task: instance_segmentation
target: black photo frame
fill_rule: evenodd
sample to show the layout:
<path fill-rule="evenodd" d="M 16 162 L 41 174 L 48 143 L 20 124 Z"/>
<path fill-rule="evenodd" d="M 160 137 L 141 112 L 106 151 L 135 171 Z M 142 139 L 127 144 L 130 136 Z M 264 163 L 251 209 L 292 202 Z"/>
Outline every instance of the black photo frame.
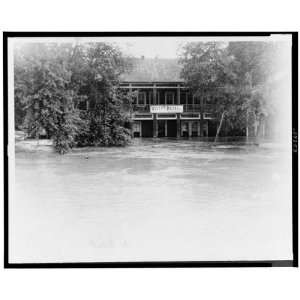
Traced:
<path fill-rule="evenodd" d="M 218 267 L 224 268 L 231 267 L 298 267 L 298 32 L 3 32 L 3 88 L 3 134 L 4 184 L 4 268 L 156 268 L 207 267 L 211 268 Z M 8 150 L 8 49 L 8 38 L 33 37 L 130 37 L 179 36 L 224 37 L 232 36 L 236 37 L 243 36 L 249 37 L 268 36 L 272 34 L 292 35 L 292 135 L 293 139 L 292 144 L 292 204 L 293 260 L 287 260 L 232 261 L 162 261 L 124 262 L 93 262 L 89 263 L 85 262 L 63 263 L 9 263 L 9 213 Z"/>

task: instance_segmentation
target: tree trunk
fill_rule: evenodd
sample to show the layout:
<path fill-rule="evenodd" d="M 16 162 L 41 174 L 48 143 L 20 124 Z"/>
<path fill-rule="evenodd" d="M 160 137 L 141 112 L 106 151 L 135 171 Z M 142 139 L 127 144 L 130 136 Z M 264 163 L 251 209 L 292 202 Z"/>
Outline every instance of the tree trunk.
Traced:
<path fill-rule="evenodd" d="M 226 112 L 225 110 L 222 114 L 221 118 L 217 131 L 214 142 L 216 143 L 218 139 L 220 131 L 221 131 L 222 126 L 224 118 Z"/>

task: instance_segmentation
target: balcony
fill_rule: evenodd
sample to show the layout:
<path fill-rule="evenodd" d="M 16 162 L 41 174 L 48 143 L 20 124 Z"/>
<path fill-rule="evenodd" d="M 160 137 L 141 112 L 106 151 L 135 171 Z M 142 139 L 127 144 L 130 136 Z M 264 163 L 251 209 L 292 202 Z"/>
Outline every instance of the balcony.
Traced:
<path fill-rule="evenodd" d="M 183 112 L 200 112 L 200 108 L 201 108 L 200 104 L 184 104 L 183 107 Z M 141 106 L 137 105 L 133 105 L 133 110 L 134 112 L 145 113 L 150 113 L 150 106 L 148 103 L 147 105 Z"/>

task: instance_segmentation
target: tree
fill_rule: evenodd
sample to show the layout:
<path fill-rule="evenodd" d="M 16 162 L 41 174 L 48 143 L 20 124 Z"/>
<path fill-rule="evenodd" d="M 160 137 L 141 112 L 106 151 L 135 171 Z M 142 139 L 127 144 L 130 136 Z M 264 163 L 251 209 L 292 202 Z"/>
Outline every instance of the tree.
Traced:
<path fill-rule="evenodd" d="M 182 72 L 181 74 L 190 88 L 193 94 L 201 98 L 209 98 L 214 106 L 216 114 L 219 120 L 219 124 L 216 136 L 217 139 L 221 129 L 225 116 L 229 116 L 232 112 L 236 103 L 234 98 L 232 98 L 232 86 L 235 79 L 235 75 L 232 71 L 231 67 L 232 61 L 232 57 L 228 55 L 226 45 L 227 44 L 214 42 L 201 42 L 197 43 L 193 42 L 188 44 L 184 47 L 180 58 L 180 62 L 183 66 Z"/>
<path fill-rule="evenodd" d="M 247 128 L 250 126 L 254 128 L 253 136 L 257 136 L 259 123 L 262 119 L 274 111 L 274 105 L 271 100 L 270 93 L 270 84 L 277 70 L 274 67 L 274 61 L 275 53 L 278 52 L 278 44 L 267 42 L 231 42 L 227 44 L 214 42 L 204 43 L 189 43 L 184 47 L 180 60 L 183 66 L 182 75 L 193 92 L 203 98 L 208 96 L 212 101 L 219 123 L 216 135 L 215 142 L 217 140 L 222 128 L 225 118 L 230 128 L 234 131 L 239 128 Z"/>
<path fill-rule="evenodd" d="M 129 67 L 126 59 L 119 50 L 112 46 L 104 43 L 92 43 L 84 46 L 79 44 L 34 43 L 19 46 L 15 53 L 15 82 L 16 122 L 16 126 L 23 126 L 27 131 L 29 135 L 38 138 L 41 130 L 45 130 L 49 136 L 53 139 L 55 148 L 59 153 L 66 153 L 72 146 L 103 145 L 107 146 L 116 145 L 124 145 L 130 141 L 130 122 L 129 114 L 132 98 L 129 94 L 124 95 L 116 88 L 119 82 L 119 75 Z M 86 111 L 81 110 L 80 105 L 83 101 L 89 105 Z"/>
<path fill-rule="evenodd" d="M 41 130 L 45 130 L 48 136 L 52 136 L 56 150 L 61 153 L 65 153 L 69 148 L 73 146 L 74 137 L 76 133 L 77 125 L 80 121 L 78 117 L 78 113 L 74 107 L 74 101 L 76 101 L 77 96 L 70 86 L 70 73 L 64 63 L 65 59 L 65 49 L 57 44 L 42 44 L 39 43 L 27 45 L 21 49 L 22 55 L 17 58 L 15 65 L 15 72 L 16 86 L 18 90 L 18 95 L 22 96 L 22 100 L 26 113 L 23 124 L 26 129 L 29 136 L 35 136 L 38 140 Z M 64 142 L 61 141 L 64 136 Z M 18 51 L 15 55 L 18 56 Z"/>
<path fill-rule="evenodd" d="M 228 53 L 234 57 L 233 71 L 236 75 L 237 80 L 235 84 L 235 88 L 239 97 L 241 98 L 241 105 L 243 112 L 243 116 L 246 121 L 247 125 L 253 128 L 252 136 L 258 137 L 259 127 L 267 117 L 275 113 L 277 104 L 274 102 L 274 98 L 271 94 L 272 88 L 273 90 L 272 84 L 280 71 L 276 62 L 281 55 L 282 44 L 273 42 L 231 42 L 228 46 Z M 280 67 L 282 70 L 282 63 Z"/>
<path fill-rule="evenodd" d="M 82 53 L 78 56 L 82 61 L 79 69 L 74 63 L 72 71 L 73 78 L 76 78 L 79 89 L 79 95 L 84 96 L 88 103 L 88 111 L 81 114 L 82 118 L 87 122 L 88 129 L 77 136 L 77 141 L 80 146 L 90 145 L 115 146 L 124 145 L 128 143 L 131 137 L 130 126 L 131 121 L 129 115 L 130 105 L 132 98 L 129 94 L 125 94 L 117 89 L 119 82 L 119 76 L 129 68 L 126 58 L 122 54 L 120 50 L 110 45 L 103 43 L 91 43 L 85 46 L 78 46 L 77 53 Z"/>

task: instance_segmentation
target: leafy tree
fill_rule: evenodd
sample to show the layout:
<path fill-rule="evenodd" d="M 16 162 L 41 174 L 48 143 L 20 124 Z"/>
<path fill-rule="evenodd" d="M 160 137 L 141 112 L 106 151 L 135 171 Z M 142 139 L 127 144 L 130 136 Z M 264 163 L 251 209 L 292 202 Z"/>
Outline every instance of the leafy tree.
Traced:
<path fill-rule="evenodd" d="M 183 65 L 182 76 L 195 94 L 203 98 L 209 98 L 214 107 L 219 123 L 216 135 L 216 141 L 220 133 L 225 119 L 231 130 L 233 132 L 240 128 L 250 127 L 254 128 L 253 136 L 256 136 L 258 132 L 258 126 L 265 117 L 273 113 L 276 106 L 271 100 L 270 93 L 271 88 L 270 84 L 278 69 L 274 68 L 274 58 L 280 47 L 279 44 L 263 42 L 231 42 L 227 44 L 214 42 L 207 43 L 189 43 L 184 48 L 180 60 Z"/>
<path fill-rule="evenodd" d="M 23 60 L 15 62 L 15 72 L 16 86 L 18 89 L 18 94 L 22 95 L 26 115 L 24 119 L 23 125 L 27 130 L 29 136 L 34 136 L 38 139 L 42 129 L 46 131 L 47 135 L 52 137 L 57 151 L 63 153 L 67 151 L 73 144 L 74 137 L 77 128 L 77 124 L 80 120 L 77 118 L 78 114 L 74 106 L 74 101 L 77 96 L 70 87 L 70 73 L 64 64 L 63 48 L 55 44 L 41 44 L 40 43 L 27 45 L 21 49 L 23 56 L 18 58 Z M 62 135 L 66 139 L 62 144 Z"/>
<path fill-rule="evenodd" d="M 126 94 L 120 92 L 117 88 L 119 81 L 119 76 L 128 69 L 128 65 L 126 60 L 118 49 L 104 43 L 93 43 L 83 47 L 79 51 L 84 52 L 84 62 L 79 75 L 77 71 L 72 74 L 81 82 L 79 93 L 85 95 L 89 104 L 87 113 L 83 115 L 89 126 L 89 130 L 78 136 L 78 143 L 81 145 L 87 145 L 91 144 L 96 145 L 110 146 L 115 145 L 119 146 L 127 144 L 130 139 L 130 120 L 128 112 L 130 108 L 131 98 Z"/>
<path fill-rule="evenodd" d="M 271 110 L 270 104 L 267 98 L 266 92 L 268 76 L 272 73 L 270 69 L 272 65 L 272 55 L 271 50 L 272 44 L 264 42 L 231 42 L 228 46 L 228 53 L 233 56 L 235 60 L 233 67 L 237 79 L 235 84 L 236 96 L 241 97 L 241 106 L 243 110 L 243 114 L 242 115 L 246 121 L 247 125 L 252 123 L 254 130 L 253 136 L 257 136 L 257 128 L 260 118 Z"/>
<path fill-rule="evenodd" d="M 228 116 L 233 113 L 236 102 L 232 95 L 233 90 L 232 87 L 235 80 L 236 79 L 231 67 L 232 63 L 232 57 L 228 55 L 227 51 L 226 44 L 213 42 L 201 42 L 197 43 L 193 42 L 188 44 L 184 47 L 180 58 L 180 62 L 183 66 L 181 75 L 186 80 L 187 84 L 192 90 L 193 94 L 203 99 L 208 98 L 214 107 L 216 115 L 218 116 L 219 124 L 217 131 L 216 138 L 218 137 L 226 114 Z"/>
<path fill-rule="evenodd" d="M 65 153 L 75 145 L 81 146 L 94 145 L 124 145 L 130 141 L 130 120 L 129 116 L 132 98 L 129 94 L 123 95 L 116 87 L 119 81 L 119 75 L 128 68 L 128 63 L 119 50 L 112 46 L 104 43 L 94 43 L 86 45 L 34 43 L 18 46 L 15 52 L 15 83 L 16 125 L 26 128 L 29 136 L 39 137 L 41 130 L 45 130 L 49 136 L 53 139 L 55 148 L 59 153 Z M 88 104 L 88 108 L 85 112 L 79 108 L 83 101 Z"/>

